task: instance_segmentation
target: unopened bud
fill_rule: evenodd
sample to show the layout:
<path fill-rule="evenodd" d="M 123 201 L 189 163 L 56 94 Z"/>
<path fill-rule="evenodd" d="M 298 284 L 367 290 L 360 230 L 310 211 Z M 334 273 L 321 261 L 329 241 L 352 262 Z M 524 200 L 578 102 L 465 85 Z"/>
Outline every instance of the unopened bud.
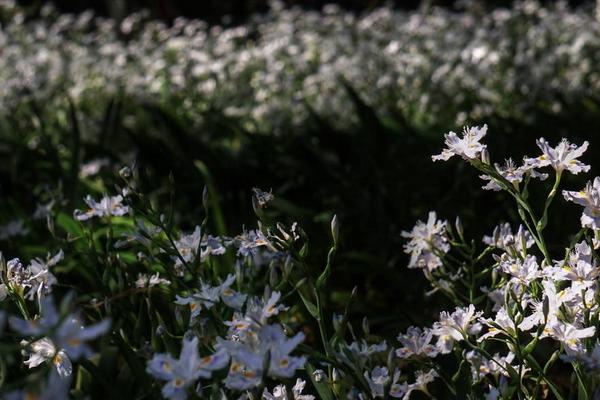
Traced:
<path fill-rule="evenodd" d="M 131 177 L 132 173 L 131 169 L 127 165 L 119 170 L 119 174 L 123 179 L 127 179 Z"/>
<path fill-rule="evenodd" d="M 333 368 L 332 373 L 332 381 L 335 382 L 339 381 L 339 373 L 337 369 L 335 368 Z"/>
<path fill-rule="evenodd" d="M 339 225 L 337 215 L 334 215 L 331 221 L 331 232 L 335 247 L 338 243 L 339 233 Z"/>
<path fill-rule="evenodd" d="M 332 320 L 333 318 L 333 323 L 334 331 L 338 332 L 341 328 L 341 324 L 343 320 L 343 316 L 338 314 L 333 314 Z"/>
<path fill-rule="evenodd" d="M 464 231 L 463 226 L 460 217 L 456 217 L 455 223 L 455 227 L 460 238 L 461 238 L 462 240 Z"/>
<path fill-rule="evenodd" d="M 365 334 L 365 335 L 369 335 L 370 332 L 370 328 L 368 318 L 365 316 L 362 321 L 362 329 Z"/>
<path fill-rule="evenodd" d="M 481 153 L 481 160 L 484 164 L 489 165 L 490 165 L 490 161 L 489 152 L 488 153 L 487 149 L 483 149 Z"/>
<path fill-rule="evenodd" d="M 549 313 L 549 300 L 548 296 L 544 296 L 543 305 L 543 312 L 544 318 L 546 321 Z"/>
<path fill-rule="evenodd" d="M 160 324 L 162 325 L 158 325 L 158 327 L 156 329 L 156 336 L 160 337 L 166 333 L 166 329 L 164 325 Z"/>
<path fill-rule="evenodd" d="M 326 376 L 325 372 L 321 369 L 318 369 L 313 372 L 313 377 L 315 381 L 315 382 L 319 382 L 323 381 L 326 377 Z"/>

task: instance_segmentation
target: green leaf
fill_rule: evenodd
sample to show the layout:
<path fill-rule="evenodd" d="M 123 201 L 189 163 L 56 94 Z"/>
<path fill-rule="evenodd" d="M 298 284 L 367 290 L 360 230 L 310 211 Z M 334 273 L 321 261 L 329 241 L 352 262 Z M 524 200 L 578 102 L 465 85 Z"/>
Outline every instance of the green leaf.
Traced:
<path fill-rule="evenodd" d="M 73 218 L 65 213 L 61 212 L 56 216 L 56 224 L 66 232 L 76 237 L 82 236 L 83 232 L 78 222 Z"/>
<path fill-rule="evenodd" d="M 466 359 L 462 359 L 459 368 L 452 378 L 452 382 L 456 390 L 457 398 L 466 398 L 469 392 L 471 385 L 471 374 L 470 365 Z"/>
<path fill-rule="evenodd" d="M 303 302 L 306 308 L 313 318 L 317 319 L 319 316 L 318 308 L 317 307 L 314 303 L 309 297 L 310 296 L 306 291 L 306 290 L 301 289 L 298 291 Z"/>

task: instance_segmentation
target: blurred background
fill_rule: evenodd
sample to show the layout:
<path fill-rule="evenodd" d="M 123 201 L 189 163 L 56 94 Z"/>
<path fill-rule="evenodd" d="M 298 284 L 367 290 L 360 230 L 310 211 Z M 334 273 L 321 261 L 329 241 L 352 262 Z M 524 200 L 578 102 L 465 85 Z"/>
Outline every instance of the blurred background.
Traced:
<path fill-rule="evenodd" d="M 17 2 L 21 5 L 34 8 L 38 8 L 48 3 L 55 5 L 60 12 L 79 13 L 89 10 L 93 10 L 95 14 L 121 20 L 130 14 L 143 9 L 149 11 L 152 18 L 171 20 L 177 17 L 199 18 L 212 23 L 241 23 L 253 14 L 269 12 L 269 0 L 209 0 L 192 2 L 183 0 L 63 0 L 51 1 L 29 0 Z M 413 10 L 425 7 L 438 6 L 459 9 L 474 1 L 456 0 L 345 0 L 341 1 L 315 0 L 285 0 L 281 2 L 287 7 L 297 6 L 307 10 L 319 10 L 329 4 L 336 4 L 348 11 L 363 12 L 383 7 L 405 10 Z M 487 8 L 510 7 L 514 1 L 506 0 L 488 0 L 479 2 L 478 7 Z M 586 0 L 570 0 L 566 3 L 572 6 L 579 6 L 586 3 Z M 542 1 L 541 4 L 553 3 L 553 1 Z"/>
<path fill-rule="evenodd" d="M 299 223 L 311 236 L 310 257 L 314 270 L 323 268 L 329 245 L 329 222 L 335 213 L 341 221 L 341 248 L 334 272 L 330 304 L 341 309 L 354 286 L 358 286 L 357 316 L 369 311 L 374 329 L 393 336 L 408 325 L 430 320 L 445 304 L 437 294 L 422 300 L 428 286 L 420 271 L 408 270 L 401 234 L 434 208 L 442 219 L 461 217 L 467 235 L 478 241 L 500 221 L 518 222 L 510 198 L 479 189 L 485 183 L 461 162 L 433 163 L 430 157 L 443 148 L 443 133 L 470 125 L 488 124 L 488 142 L 493 161 L 539 154 L 534 140 L 543 135 L 553 144 L 563 136 L 578 144 L 587 139 L 592 143 L 583 160 L 598 169 L 600 120 L 600 31 L 595 2 L 494 2 L 349 0 L 335 3 L 314 0 L 279 2 L 247 1 L 93 1 L 0 1 L 0 209 L 2 250 L 28 259 L 27 252 L 39 251 L 48 235 L 43 210 L 59 216 L 81 206 L 83 195 L 113 193 L 118 169 L 131 164 L 139 170 L 141 183 L 159 207 L 174 211 L 178 225 L 187 230 L 200 223 L 203 187 L 208 184 L 219 205 L 219 218 L 211 221 L 213 231 L 232 235 L 255 224 L 250 198 L 253 186 L 275 194 L 268 218 Z M 579 208 L 565 206 L 566 212 L 552 216 L 547 232 L 556 255 L 567 244 L 551 240 L 577 230 Z M 21 240 L 16 226 L 37 233 L 36 247 Z M 586 176 L 568 176 L 564 185 L 576 190 L 585 184 Z M 547 188 L 544 183 L 531 194 L 540 201 Z"/>

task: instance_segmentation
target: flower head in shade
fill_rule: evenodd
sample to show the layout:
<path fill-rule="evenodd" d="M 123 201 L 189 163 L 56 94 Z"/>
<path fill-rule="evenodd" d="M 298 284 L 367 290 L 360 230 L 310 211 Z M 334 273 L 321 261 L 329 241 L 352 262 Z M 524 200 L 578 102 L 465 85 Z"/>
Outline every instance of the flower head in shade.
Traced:
<path fill-rule="evenodd" d="M 30 356 L 25 362 L 31 369 L 45 361 L 52 361 L 60 375 L 64 376 L 71 374 L 71 360 L 77 360 L 82 357 L 88 357 L 93 354 L 92 350 L 86 342 L 93 340 L 107 332 L 110 327 L 110 320 L 105 320 L 89 326 L 84 326 L 79 316 L 75 314 L 70 314 L 61 318 L 57 311 L 52 298 L 47 296 L 42 302 L 42 316 L 34 321 L 25 320 L 12 316 L 9 321 L 11 328 L 23 336 L 42 336 L 42 338 L 32 342 L 25 340 L 23 343 L 25 347 L 25 353 Z"/>
<path fill-rule="evenodd" d="M 191 314 L 191 319 L 195 319 L 199 316 L 202 309 L 210 309 L 220 301 L 229 307 L 238 310 L 242 307 L 248 296 L 230 288 L 235 281 L 235 276 L 231 274 L 218 286 L 212 286 L 202 283 L 199 291 L 195 292 L 185 298 L 177 294 L 175 304 L 189 306 Z"/>
<path fill-rule="evenodd" d="M 178 359 L 173 358 L 170 354 L 155 354 L 153 358 L 148 362 L 147 371 L 153 376 L 158 379 L 166 382 L 162 389 L 162 393 L 164 397 L 172 400 L 183 400 L 187 398 L 187 394 L 188 388 L 198 381 L 199 378 L 210 378 L 213 371 L 225 368 L 229 361 L 229 357 L 227 353 L 224 349 L 219 349 L 212 355 L 204 357 L 200 357 L 198 350 L 198 337 L 190 339 L 184 338 L 181 352 Z"/>
<path fill-rule="evenodd" d="M 303 367 L 306 361 L 306 357 L 296 357 L 289 355 L 304 339 L 304 334 L 301 332 L 290 338 L 285 335 L 280 325 L 263 325 L 255 335 L 248 336 L 243 340 L 220 340 L 219 345 L 227 349 L 232 361 L 225 383 L 227 387 L 237 390 L 246 390 L 258 386 L 261 382 L 264 375 L 275 378 L 289 378 L 293 376 L 296 370 Z"/>

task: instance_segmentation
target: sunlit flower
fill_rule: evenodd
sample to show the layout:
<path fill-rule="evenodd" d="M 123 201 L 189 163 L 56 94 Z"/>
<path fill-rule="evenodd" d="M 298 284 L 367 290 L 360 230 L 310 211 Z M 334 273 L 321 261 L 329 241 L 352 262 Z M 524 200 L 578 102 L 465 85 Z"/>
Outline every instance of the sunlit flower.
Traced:
<path fill-rule="evenodd" d="M 535 256 L 527 255 L 524 260 L 518 258 L 514 258 L 505 254 L 498 259 L 499 263 L 499 269 L 503 272 L 511 276 L 511 282 L 523 285 L 527 285 L 541 276 L 541 272 Z"/>
<path fill-rule="evenodd" d="M 162 285 L 169 285 L 172 283 L 168 280 L 160 277 L 159 273 L 157 272 L 154 274 L 150 275 L 142 273 L 139 273 L 136 281 L 135 282 L 135 286 L 138 288 L 151 288 L 155 286 Z"/>
<path fill-rule="evenodd" d="M 420 330 L 420 328 L 410 326 L 405 334 L 400 334 L 398 337 L 398 341 L 404 346 L 396 350 L 396 356 L 402 359 L 423 356 L 432 358 L 437 356 L 438 350 L 435 346 L 430 343 L 433 337 L 433 332 L 429 329 Z"/>
<path fill-rule="evenodd" d="M 487 359 L 477 352 L 472 350 L 466 353 L 465 357 L 471 365 L 472 380 L 476 381 L 482 379 L 488 374 L 497 377 L 501 374 L 507 375 L 507 373 L 503 367 L 511 364 L 515 357 L 514 353 L 510 352 L 505 356 L 501 357 L 498 353 L 494 355 L 491 360 Z"/>
<path fill-rule="evenodd" d="M 542 155 L 536 158 L 528 158 L 524 160 L 526 164 L 534 168 L 538 168 L 546 166 L 552 166 L 556 171 L 560 172 L 566 170 L 574 174 L 581 172 L 589 172 L 590 166 L 584 164 L 577 159 L 586 151 L 589 144 L 586 140 L 581 146 L 569 143 L 565 138 L 553 149 L 543 138 L 539 138 L 536 142 L 538 146 L 542 151 Z"/>
<path fill-rule="evenodd" d="M 443 150 L 441 154 L 432 156 L 433 161 L 443 160 L 445 161 L 456 155 L 468 160 L 477 158 L 482 151 L 486 149 L 486 145 L 481 144 L 480 141 L 486 134 L 487 128 L 487 124 L 482 127 L 465 127 L 463 130 L 463 137 L 459 138 L 455 132 L 450 132 L 445 135 L 445 143 L 447 148 Z"/>
<path fill-rule="evenodd" d="M 544 336 L 549 336 L 562 343 L 567 354 L 572 354 L 581 353 L 583 350 L 583 344 L 581 339 L 592 337 L 595 333 L 595 326 L 579 329 L 570 324 L 557 321 L 548 325 L 548 329 L 544 330 Z"/>
<path fill-rule="evenodd" d="M 279 385 L 275 387 L 271 393 L 265 388 L 262 395 L 262 400 L 313 400 L 316 398 L 311 395 L 303 395 L 302 392 L 305 386 L 305 381 L 298 378 L 295 384 L 292 389 L 292 396 L 289 396 L 285 385 Z"/>
<path fill-rule="evenodd" d="M 524 250 L 530 248 L 534 243 L 532 235 L 521 225 L 519 225 L 517 232 L 513 233 L 509 223 L 504 223 L 495 227 L 491 236 L 484 236 L 482 241 L 486 244 L 511 253 L 513 255 L 522 254 Z"/>
<path fill-rule="evenodd" d="M 567 259 L 557 262 L 555 267 L 546 272 L 552 279 L 559 280 L 565 280 L 572 281 L 577 289 L 588 288 L 594 284 L 600 274 L 600 270 L 595 264 L 593 260 L 592 251 L 591 247 L 585 241 L 575 245 L 574 249 L 569 252 Z"/>
<path fill-rule="evenodd" d="M 419 268 L 426 269 L 430 271 L 435 269 L 442 265 L 440 254 L 447 253 L 450 248 L 448 241 L 446 229 L 446 221 L 437 220 L 436 212 L 432 211 L 429 214 L 427 224 L 419 220 L 410 232 L 406 231 L 402 232 L 402 236 L 411 240 L 404 246 L 404 252 L 411 255 L 410 261 L 408 267 L 411 268 Z"/>
<path fill-rule="evenodd" d="M 445 311 L 440 313 L 439 321 L 434 324 L 431 332 L 438 337 L 437 346 L 440 353 L 445 354 L 450 353 L 455 341 L 462 341 L 466 336 L 478 333 L 481 328 L 481 323 L 475 322 L 483 313 L 476 310 L 472 304 L 467 307 L 457 307 L 453 313 L 449 313 Z"/>
<path fill-rule="evenodd" d="M 75 209 L 74 216 L 77 220 L 84 221 L 94 217 L 99 217 L 122 216 L 128 214 L 130 210 L 128 206 L 122 204 L 123 196 L 119 195 L 115 196 L 106 196 L 101 199 L 100 202 L 96 202 L 89 194 L 84 200 L 89 207 L 86 211 L 76 210 Z"/>
<path fill-rule="evenodd" d="M 562 191 L 564 197 L 567 201 L 571 201 L 584 207 L 583 213 L 581 217 L 581 223 L 582 227 L 588 227 L 596 230 L 600 229 L 600 177 L 596 177 L 592 183 L 588 182 L 585 188 L 580 191 Z"/>

